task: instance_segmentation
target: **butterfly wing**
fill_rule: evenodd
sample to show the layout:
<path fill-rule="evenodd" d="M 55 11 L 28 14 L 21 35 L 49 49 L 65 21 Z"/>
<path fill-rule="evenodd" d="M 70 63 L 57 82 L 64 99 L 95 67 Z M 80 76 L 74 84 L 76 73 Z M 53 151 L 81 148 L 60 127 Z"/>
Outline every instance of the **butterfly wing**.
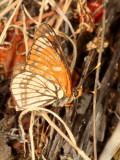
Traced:
<path fill-rule="evenodd" d="M 29 64 L 35 62 L 38 67 L 39 72 L 40 71 L 42 71 L 46 74 L 44 76 L 48 77 L 48 76 L 52 77 L 52 76 L 56 79 L 56 83 L 60 83 L 59 84 L 64 91 L 66 96 L 70 97 L 71 95 L 71 82 L 70 73 L 68 69 L 67 63 L 61 48 L 60 43 L 55 33 L 51 27 L 47 24 L 42 24 L 38 29 L 35 34 L 35 41 L 30 53 L 28 57 L 29 61 L 28 62 Z"/>
<path fill-rule="evenodd" d="M 26 63 L 18 74 L 14 75 L 14 77 L 12 81 L 11 86 L 12 93 L 17 103 L 17 107 L 21 108 L 22 109 L 34 106 L 45 106 L 51 104 L 60 99 L 64 97 L 64 96 L 71 97 L 72 94 L 71 89 L 71 81 L 69 71 L 67 68 L 67 66 L 64 55 L 63 54 L 57 37 L 55 33 L 52 28 L 48 25 L 46 24 L 42 24 L 38 29 L 35 34 L 34 41 L 34 43 L 29 53 L 27 62 Z"/>

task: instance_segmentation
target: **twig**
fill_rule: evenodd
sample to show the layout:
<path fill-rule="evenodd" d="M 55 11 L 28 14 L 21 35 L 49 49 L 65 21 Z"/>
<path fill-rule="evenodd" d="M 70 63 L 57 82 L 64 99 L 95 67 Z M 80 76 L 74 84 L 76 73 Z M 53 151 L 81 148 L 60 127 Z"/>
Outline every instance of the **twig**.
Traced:
<path fill-rule="evenodd" d="M 97 102 L 96 104 L 97 98 L 97 90 L 99 79 L 100 67 L 98 67 L 96 71 L 96 75 L 94 89 L 95 93 L 93 97 L 93 141 L 94 155 L 94 160 L 97 160 L 97 147 L 96 132 L 96 106 Z M 105 26 L 105 22 L 106 10 L 104 9 L 102 21 L 102 28 L 101 41 L 100 50 L 98 58 L 98 60 L 97 64 L 100 64 L 101 62 L 103 49 L 104 41 Z"/>
<path fill-rule="evenodd" d="M 1 14 L 0 12 L 0 17 L 2 17 L 12 9 L 19 3 L 19 0 L 18 0 L 14 2 L 13 3 L 4 9 L 4 12 L 3 10 Z"/>
<path fill-rule="evenodd" d="M 37 27 L 39 27 L 40 23 L 41 24 L 43 12 L 45 7 L 45 0 L 42 0 L 41 6 L 39 10 L 39 15 Z"/>
<path fill-rule="evenodd" d="M 64 21 L 68 24 L 75 39 L 75 36 L 76 38 L 74 30 L 69 20 L 64 14 L 62 10 L 60 8 L 56 3 L 54 0 L 50 0 L 49 3 L 56 11 L 59 15 L 63 17 Z"/>
<path fill-rule="evenodd" d="M 29 13 L 27 14 L 25 10 L 25 12 L 29 18 L 31 18 L 26 20 L 26 24 L 29 25 L 35 23 L 36 25 L 39 18 L 39 16 L 33 17 L 33 18 L 29 16 L 31 15 L 28 16 Z M 53 11 L 49 11 L 51 12 L 45 13 L 46 14 L 42 15 L 42 19 L 48 18 L 49 17 L 55 14 L 57 12 Z M 18 21 L 14 24 L 19 25 L 23 25 L 23 21 Z"/>
<path fill-rule="evenodd" d="M 8 1 L 10 0 L 5 0 L 0 2 L 0 6 L 7 2 Z"/>
<path fill-rule="evenodd" d="M 0 43 L 3 41 L 5 34 L 14 16 L 16 12 L 20 6 L 22 2 L 22 0 L 18 0 L 16 1 L 17 3 L 16 2 L 17 5 L 14 11 L 8 21 L 0 37 Z M 1 16 L 1 15 L 0 14 L 0 16 Z"/>
<path fill-rule="evenodd" d="M 38 23 L 34 18 L 33 16 L 32 18 L 25 6 L 23 4 L 23 8 L 25 13 L 29 18 L 31 20 L 26 19 L 26 24 L 29 25 L 34 22 L 37 26 Z M 16 22 L 18 25 L 22 25 L 23 23 L 23 21 L 18 21 Z M 30 20 L 31 22 L 32 23 L 29 22 Z M 38 21 L 38 16 L 37 19 Z M 36 18 L 36 17 L 35 16 L 35 18 Z"/>
<path fill-rule="evenodd" d="M 29 130 L 30 140 L 31 146 L 32 160 L 35 160 L 35 150 L 34 143 L 33 132 L 33 128 L 35 116 L 35 111 L 31 112 L 30 125 Z"/>
<path fill-rule="evenodd" d="M 27 34 L 26 27 L 26 19 L 23 8 L 22 6 L 22 14 L 23 18 L 22 16 L 23 22 L 23 30 L 24 40 L 25 46 L 26 58 L 28 54 L 28 40 L 27 36 L 26 32 Z"/>
<path fill-rule="evenodd" d="M 63 12 L 65 15 L 67 11 L 72 1 L 73 0 L 67 0 L 65 3 L 64 7 L 63 8 Z M 63 18 L 61 17 L 58 22 L 56 28 L 58 31 L 60 27 L 63 20 Z"/>

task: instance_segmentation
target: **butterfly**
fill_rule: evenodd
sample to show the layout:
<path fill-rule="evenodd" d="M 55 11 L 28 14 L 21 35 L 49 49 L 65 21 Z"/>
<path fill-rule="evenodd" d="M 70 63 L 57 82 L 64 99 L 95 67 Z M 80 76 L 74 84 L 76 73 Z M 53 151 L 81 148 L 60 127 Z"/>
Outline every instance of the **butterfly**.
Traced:
<path fill-rule="evenodd" d="M 57 36 L 51 26 L 47 24 L 44 23 L 39 26 L 40 27 L 36 30 L 34 38 L 34 42 L 28 55 L 27 60 L 25 63 L 21 63 L 16 66 L 13 72 L 13 78 L 11 84 L 11 90 L 14 100 L 15 98 L 17 110 L 24 110 L 29 108 L 30 107 L 44 107 L 52 104 L 52 106 L 62 106 L 65 104 L 70 103 L 73 99 L 79 95 L 80 96 L 82 92 L 79 90 L 72 89 L 72 84 L 70 72 L 68 65 Z"/>

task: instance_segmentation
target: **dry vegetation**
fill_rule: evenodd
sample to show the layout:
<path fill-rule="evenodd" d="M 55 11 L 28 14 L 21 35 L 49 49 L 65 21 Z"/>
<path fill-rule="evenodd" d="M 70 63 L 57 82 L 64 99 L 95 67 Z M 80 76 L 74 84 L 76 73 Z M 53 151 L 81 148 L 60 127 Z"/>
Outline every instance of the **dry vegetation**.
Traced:
<path fill-rule="evenodd" d="M 120 158 L 120 73 L 120 39 L 119 34 L 120 8 L 120 4 L 119 0 L 104 0 L 102 1 L 84 0 L 5 0 L 0 0 L 0 85 L 0 160 L 33 160 L 37 159 L 50 160 L 88 160 L 92 159 L 97 160 L 119 160 Z M 63 108 L 49 106 L 46 108 L 39 108 L 27 109 L 22 112 L 16 111 L 15 102 L 11 96 L 10 85 L 14 66 L 21 62 L 25 62 L 28 53 L 31 47 L 35 30 L 42 22 L 50 24 L 59 36 L 63 50 L 67 59 L 71 73 L 73 86 L 79 88 L 82 86 L 83 90 L 83 95 L 72 103 L 72 107 L 61 107 Z"/>

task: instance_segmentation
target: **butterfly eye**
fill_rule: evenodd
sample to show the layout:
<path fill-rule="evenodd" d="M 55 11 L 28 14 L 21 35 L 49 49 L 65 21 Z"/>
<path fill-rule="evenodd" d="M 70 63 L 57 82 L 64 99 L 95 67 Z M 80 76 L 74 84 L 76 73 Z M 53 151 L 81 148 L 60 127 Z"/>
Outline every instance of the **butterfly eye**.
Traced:
<path fill-rule="evenodd" d="M 81 88 L 78 89 L 74 88 L 73 89 L 73 94 L 74 98 L 77 98 L 81 96 L 82 94 L 83 89 Z"/>

